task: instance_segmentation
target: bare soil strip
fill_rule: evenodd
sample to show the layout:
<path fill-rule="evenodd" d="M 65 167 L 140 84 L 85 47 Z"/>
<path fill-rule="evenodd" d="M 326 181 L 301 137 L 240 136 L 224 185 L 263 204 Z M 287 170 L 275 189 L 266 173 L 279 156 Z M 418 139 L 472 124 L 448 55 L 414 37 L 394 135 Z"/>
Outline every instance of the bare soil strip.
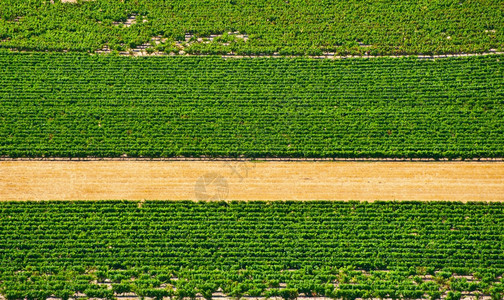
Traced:
<path fill-rule="evenodd" d="M 262 158 L 232 157 L 162 157 L 155 158 L 143 157 L 129 157 L 125 156 L 117 157 L 36 157 L 21 157 L 17 158 L 5 157 L 0 156 L 0 161 L 228 161 L 259 162 L 269 161 L 272 162 L 276 161 L 291 162 L 297 162 L 301 161 L 308 162 L 326 161 L 343 162 L 354 162 L 358 161 L 365 162 L 381 162 L 385 161 L 402 162 L 438 162 L 442 161 L 451 162 L 504 162 L 504 157 L 486 158 L 468 158 L 464 159 L 458 158 L 451 159 L 445 158 L 440 158 L 436 159 L 432 158 L 299 158 L 295 157 L 291 158 L 287 157 L 266 157 Z"/>
<path fill-rule="evenodd" d="M 401 58 L 412 57 L 420 59 L 434 59 L 456 57 L 481 56 L 490 55 L 503 55 L 504 52 L 500 51 L 494 51 L 478 53 L 464 53 L 442 54 L 431 55 L 423 54 L 384 55 L 336 55 L 333 53 L 328 53 L 318 56 L 298 56 L 274 54 L 272 55 L 239 55 L 230 53 L 223 55 L 190 54 L 187 53 L 181 54 L 158 52 L 149 53 L 145 50 L 152 46 L 149 44 L 143 44 L 129 51 L 123 51 L 117 52 L 118 55 L 125 56 L 186 56 L 209 57 L 221 57 L 227 59 L 236 58 L 234 59 L 251 58 L 304 58 L 327 59 L 341 59 L 384 58 Z M 108 49 L 95 50 L 97 51 L 95 53 L 91 53 L 91 55 L 100 55 L 113 53 Z M 11 47 L 10 51 L 18 53 L 18 52 L 25 53 L 38 53 L 32 51 L 18 50 Z"/>
<path fill-rule="evenodd" d="M 472 53 L 466 53 L 446 54 L 432 55 L 416 54 L 394 55 L 334 55 L 334 53 L 325 53 L 324 55 L 316 56 L 306 56 L 306 57 L 322 59 L 337 59 L 360 58 L 381 58 L 385 57 L 390 58 L 398 58 L 413 57 L 421 59 L 435 59 L 439 58 L 460 57 L 474 56 L 489 55 L 499 55 L 504 54 L 503 52 L 492 51 L 494 52 Z M 288 56 L 276 54 L 272 55 L 253 55 L 249 56 L 229 54 L 227 55 L 221 55 L 221 57 L 226 58 L 265 58 L 263 57 L 272 58 L 279 58 L 284 57 L 295 58 L 301 56 Z M 191 55 L 194 56 L 205 56 L 203 55 Z M 122 55 L 126 55 L 130 53 L 125 53 Z"/>
<path fill-rule="evenodd" d="M 436 200 L 459 201 L 504 201 L 504 162 L 498 162 L 261 162 L 239 161 L 16 161 L 0 161 L 0 200 L 114 200 L 118 199 L 137 200 L 333 200 Z"/>

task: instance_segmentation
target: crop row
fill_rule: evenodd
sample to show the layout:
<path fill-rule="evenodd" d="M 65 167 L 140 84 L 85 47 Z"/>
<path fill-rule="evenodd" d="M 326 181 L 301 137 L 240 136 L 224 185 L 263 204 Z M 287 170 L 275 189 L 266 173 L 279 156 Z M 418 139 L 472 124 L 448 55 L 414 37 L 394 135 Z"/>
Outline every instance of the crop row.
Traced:
<path fill-rule="evenodd" d="M 0 293 L 10 299 L 43 299 L 53 296 L 66 299 L 80 293 L 90 297 L 106 298 L 134 294 L 142 297 L 211 298 L 219 293 L 234 297 L 242 296 L 295 298 L 300 295 L 352 299 L 359 297 L 458 299 L 462 294 L 489 295 L 497 299 L 503 295 L 504 252 L 504 205 L 499 203 L 393 202 L 196 202 L 148 201 L 141 203 L 134 201 L 0 202 Z"/>
<path fill-rule="evenodd" d="M 252 54 L 319 55 L 326 51 L 338 54 L 397 54 L 481 52 L 493 49 L 502 50 L 504 17 L 500 13 L 503 4 L 497 0 L 466 1 L 452 0 L 418 1 L 414 0 L 394 1 L 344 1 L 310 0 L 273 1 L 217 0 L 212 1 L 194 0 L 176 0 L 168 2 L 159 0 L 111 1 L 103 0 L 81 1 L 77 4 L 38 0 L 29 1 L 3 0 L 0 4 L 0 47 L 39 51 L 60 51 L 65 50 L 86 52 L 101 49 L 106 46 L 110 49 L 123 51 L 151 41 L 152 36 L 161 38 L 161 44 L 152 43 L 151 51 L 178 53 L 182 48 L 186 52 L 196 54 L 220 54 L 232 52 L 245 55 Z M 130 18 L 128 26 L 122 25 Z"/>
<path fill-rule="evenodd" d="M 139 58 L 58 54 L 0 54 L 0 156 L 21 157 L 57 156 L 62 157 L 117 157 L 125 154 L 133 157 L 216 156 L 279 157 L 403 157 L 453 158 L 504 157 L 504 89 L 502 56 L 469 57 L 432 60 L 408 59 L 348 59 L 344 60 L 288 59 L 225 59 L 214 57 L 157 57 Z"/>

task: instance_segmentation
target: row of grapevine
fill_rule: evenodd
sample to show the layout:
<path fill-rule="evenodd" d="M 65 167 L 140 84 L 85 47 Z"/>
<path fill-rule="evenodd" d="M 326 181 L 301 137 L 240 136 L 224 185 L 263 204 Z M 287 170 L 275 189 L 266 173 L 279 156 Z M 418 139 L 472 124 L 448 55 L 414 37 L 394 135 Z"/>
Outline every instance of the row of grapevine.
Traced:
<path fill-rule="evenodd" d="M 302 0 L 279 1 L 263 0 L 252 1 L 238 0 L 176 0 L 170 1 L 152 0 L 119 1 L 99 0 L 87 1 L 79 0 L 77 4 L 64 3 L 60 0 L 32 0 L 28 1 L 4 0 L 0 2 L 0 47 L 36 51 L 70 51 L 91 52 L 106 47 L 116 50 L 126 50 L 151 41 L 152 36 L 163 38 L 163 44 L 155 45 L 158 51 L 177 52 L 176 42 L 186 42 L 186 33 L 199 37 L 236 32 L 247 34 L 247 40 L 217 41 L 189 43 L 184 50 L 194 54 L 220 54 L 232 52 L 244 55 L 255 54 L 318 55 L 324 52 L 334 52 L 338 54 L 434 54 L 467 52 L 471 53 L 503 49 L 504 33 L 501 0 L 464 1 L 452 0 L 419 1 L 415 0 L 393 1 L 352 1 Z M 120 24 L 135 15 L 138 21 L 129 27 Z"/>
<path fill-rule="evenodd" d="M 463 295 L 488 295 L 496 299 L 502 299 L 504 264 L 504 205 L 499 203 L 393 202 L 233 202 L 145 201 L 140 207 L 138 201 L 50 202 L 0 202 L 0 293 L 9 299 L 45 299 L 51 296 L 66 299 L 80 293 L 89 297 L 110 299 L 122 295 L 134 295 L 159 299 L 166 297 L 179 299 L 201 297 L 208 299 L 221 294 L 238 298 L 242 296 L 294 298 L 308 296 L 351 299 L 360 298 L 436 298 L 459 299 Z"/>
<path fill-rule="evenodd" d="M 0 156 L 19 157 L 57 156 L 62 157 L 117 157 L 125 154 L 131 157 L 217 156 L 278 157 L 402 157 L 455 158 L 504 157 L 504 67 L 502 55 L 428 60 L 404 58 L 325 60 L 300 58 L 256 59 L 225 59 L 217 57 L 144 57 L 97 56 L 68 54 L 22 54 L 2 53 L 0 60 Z"/>

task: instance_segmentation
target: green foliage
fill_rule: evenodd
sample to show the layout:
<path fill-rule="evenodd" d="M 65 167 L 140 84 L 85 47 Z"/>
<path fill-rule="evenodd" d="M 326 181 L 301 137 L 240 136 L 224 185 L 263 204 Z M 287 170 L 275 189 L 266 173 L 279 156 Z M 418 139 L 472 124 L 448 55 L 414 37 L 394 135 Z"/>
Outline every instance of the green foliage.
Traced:
<path fill-rule="evenodd" d="M 449 291 L 447 295 L 446 300 L 460 300 L 462 296 L 461 293 L 462 292 L 457 291 L 455 292 Z"/>
<path fill-rule="evenodd" d="M 410 0 L 360 1 L 294 0 L 284 1 L 262 0 L 249 1 L 245 0 L 174 0 L 170 1 L 154 0 L 116 1 L 104 0 L 80 1 L 76 4 L 45 0 L 1 0 L 0 5 L 0 47 L 39 51 L 60 51 L 64 50 L 90 52 L 100 49 L 105 45 L 117 50 L 133 47 L 150 41 L 151 37 L 158 36 L 185 42 L 185 34 L 194 34 L 188 53 L 227 53 L 232 51 L 242 55 L 278 52 L 286 55 L 317 54 L 321 51 L 339 54 L 399 54 L 479 52 L 502 48 L 504 40 L 504 18 L 501 0 L 464 1 L 458 0 L 438 0 L 426 1 Z M 197 37 L 208 37 L 213 34 L 224 34 L 217 42 L 222 48 L 212 43 L 197 42 Z M 248 34 L 248 40 L 234 39 L 228 32 L 237 32 Z M 129 26 L 122 24 L 133 15 L 137 21 Z"/>
<path fill-rule="evenodd" d="M 112 286 L 112 290 L 115 292 L 113 293 L 119 294 L 128 293 L 132 291 L 131 286 L 130 284 L 126 283 L 121 283 L 117 284 L 113 284 Z"/>
<path fill-rule="evenodd" d="M 467 291 L 500 300 L 504 292 L 500 277 L 504 272 L 503 238 L 504 226 L 504 203 L 394 202 L 233 202 L 145 201 L 140 209 L 135 201 L 81 201 L 73 202 L 55 201 L 51 202 L 0 202 L 0 293 L 7 299 L 45 299 L 51 295 L 64 299 L 72 298 L 75 292 L 85 293 L 86 297 L 109 299 L 132 292 L 142 298 L 209 299 L 219 290 L 229 297 L 279 297 L 289 300 L 299 297 L 420 299 L 460 299 L 463 292 Z M 473 275 L 475 280 L 468 281 L 449 271 L 456 269 L 462 274 Z M 432 281 L 431 269 L 443 282 Z M 452 225 L 460 229 L 451 231 Z M 381 270 L 374 265 L 384 265 Z M 33 257 L 29 253 L 41 253 Z"/>
<path fill-rule="evenodd" d="M 279 292 L 280 297 L 285 300 L 293 300 L 297 298 L 298 296 L 298 291 L 297 289 L 289 288 L 284 288 L 286 289 L 281 289 Z"/>
<path fill-rule="evenodd" d="M 389 58 L 326 60 L 301 58 L 251 59 L 226 59 L 215 57 L 143 57 L 99 56 L 64 54 L 0 54 L 0 155 L 14 157 L 85 157 L 89 156 L 116 157 L 126 154 L 131 157 L 217 156 L 276 157 L 345 157 L 458 158 L 504 157 L 504 67 L 502 55 L 428 60 L 414 58 L 394 59 Z"/>
<path fill-rule="evenodd" d="M 428 295 L 430 300 L 436 300 L 441 298 L 442 293 L 438 290 L 430 290 L 432 291 L 428 291 L 427 294 Z"/>

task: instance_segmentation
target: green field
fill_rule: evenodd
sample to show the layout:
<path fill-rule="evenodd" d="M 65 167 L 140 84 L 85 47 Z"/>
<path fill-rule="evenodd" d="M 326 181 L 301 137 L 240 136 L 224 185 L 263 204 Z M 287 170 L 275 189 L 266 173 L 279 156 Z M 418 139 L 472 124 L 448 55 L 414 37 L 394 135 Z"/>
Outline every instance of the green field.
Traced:
<path fill-rule="evenodd" d="M 278 0 L 77 0 L 75 4 L 55 0 L 0 0 L 0 158 L 144 158 L 288 158 L 457 159 L 504 158 L 504 0 Z M 504 203 L 295 201 L 262 202 L 112 201 L 50 201 L 0 202 L 0 300 L 108 300 L 127 299 L 152 300 L 241 299 L 258 300 L 355 299 L 504 300 Z M 90 190 L 100 185 L 91 179 L 78 181 L 72 172 L 70 180 Z M 21 186 L 0 177 L 1 192 Z M 19 174 L 34 177 L 28 168 Z M 303 187 L 294 181 L 292 186 L 300 192 Z M 477 192 L 487 195 L 483 185 Z"/>
<path fill-rule="evenodd" d="M 442 295 L 455 298 L 461 292 L 486 295 L 502 300 L 504 263 L 504 205 L 499 203 L 396 202 L 188 202 L 157 201 L 140 203 L 131 201 L 63 202 L 0 202 L 0 293 L 11 299 L 44 299 L 50 295 L 65 298 L 79 291 L 90 297 L 112 298 L 115 293 L 133 292 L 141 296 L 157 297 L 168 296 L 191 298 L 199 294 L 208 298 L 218 290 L 229 296 L 279 296 L 288 299 L 303 295 L 351 299 L 358 297 L 391 298 L 436 298 Z M 113 286 L 107 290 L 107 282 Z"/>
<path fill-rule="evenodd" d="M 225 59 L 217 57 L 131 57 L 58 54 L 4 54 L 0 58 L 0 156 L 19 157 L 84 157 L 88 156 L 117 157 L 125 154 L 131 157 L 219 156 L 234 157 L 344 157 L 459 158 L 504 157 L 504 56 L 499 55 L 429 60 L 413 58 L 386 58 L 333 60 L 298 58 Z"/>
<path fill-rule="evenodd" d="M 181 50 L 195 54 L 216 54 L 231 53 L 256 55 L 277 53 L 288 55 L 319 55 L 326 51 L 338 54 L 413 54 L 472 53 L 493 50 L 501 51 L 504 46 L 504 20 L 502 0 L 409 0 L 397 1 L 389 0 L 373 1 L 351 0 L 293 0 L 283 1 L 261 0 L 250 1 L 242 0 L 171 0 L 127 0 L 123 1 L 101 0 L 85 1 L 79 0 L 79 4 L 63 3 L 59 0 L 1 0 L 0 5 L 0 47 L 34 51 L 71 51 L 92 52 L 106 46 L 115 50 L 124 51 L 150 41 L 153 36 L 166 39 L 154 50 L 177 53 Z M 134 15 L 137 22 L 129 27 L 119 24 Z M 225 36 L 211 41 L 198 41 L 197 37 L 206 38 L 213 34 Z M 186 34 L 193 34 L 194 38 L 184 46 L 175 42 L 186 43 Z M 247 35 L 247 38 L 229 35 L 229 31 Z"/>

